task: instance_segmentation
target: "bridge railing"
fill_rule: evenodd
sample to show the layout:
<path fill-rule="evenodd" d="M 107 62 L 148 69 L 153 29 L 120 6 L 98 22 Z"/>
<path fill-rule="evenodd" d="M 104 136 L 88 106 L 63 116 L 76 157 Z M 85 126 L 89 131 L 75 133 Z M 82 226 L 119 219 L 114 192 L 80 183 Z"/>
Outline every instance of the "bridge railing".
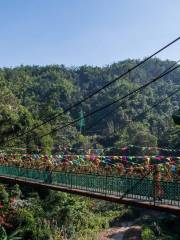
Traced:
<path fill-rule="evenodd" d="M 122 197 L 144 201 L 148 201 L 151 205 L 157 203 L 171 205 L 180 206 L 180 181 L 175 181 L 169 182 L 161 181 L 155 182 L 153 179 L 147 178 L 142 179 L 137 177 L 117 176 L 107 176 L 95 174 L 84 174 L 69 172 L 51 172 L 43 170 L 33 169 L 28 169 L 11 166 L 0 166 L 0 175 L 9 176 L 15 178 L 19 178 L 36 181 L 38 182 L 61 186 L 79 190 L 97 193 L 105 195 L 114 196 L 121 198 Z M 161 200 L 158 200 L 159 192 L 161 192 Z"/>

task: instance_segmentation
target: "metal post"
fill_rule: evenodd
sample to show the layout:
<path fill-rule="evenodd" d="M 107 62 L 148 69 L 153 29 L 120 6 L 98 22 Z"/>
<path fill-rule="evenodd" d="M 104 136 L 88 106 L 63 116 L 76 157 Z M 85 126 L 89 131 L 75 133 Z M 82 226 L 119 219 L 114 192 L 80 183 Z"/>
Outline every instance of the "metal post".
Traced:
<path fill-rule="evenodd" d="M 155 197 L 156 193 L 156 184 L 155 175 L 155 171 L 153 171 L 153 181 L 152 179 L 153 183 L 153 203 L 155 206 L 156 202 L 156 195 Z"/>
<path fill-rule="evenodd" d="M 107 170 L 106 172 L 106 176 L 105 187 L 106 185 L 105 190 L 105 197 L 107 194 L 107 180 L 108 182 L 107 175 Z"/>

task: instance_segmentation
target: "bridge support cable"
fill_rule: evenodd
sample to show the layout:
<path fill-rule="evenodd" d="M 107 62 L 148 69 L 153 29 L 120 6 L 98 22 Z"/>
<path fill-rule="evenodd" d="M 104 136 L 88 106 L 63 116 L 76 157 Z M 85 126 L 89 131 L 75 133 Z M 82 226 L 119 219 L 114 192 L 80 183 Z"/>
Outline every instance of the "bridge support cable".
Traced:
<path fill-rule="evenodd" d="M 131 192 L 136 188 L 137 188 L 140 183 L 153 172 L 153 168 L 152 170 L 148 171 L 148 173 L 147 173 L 142 177 L 132 186 L 127 190 L 126 190 L 125 194 L 124 192 L 123 194 L 120 198 L 121 201 L 123 198 L 124 198 Z"/>
<path fill-rule="evenodd" d="M 97 109 L 89 113 L 84 115 L 84 119 L 85 119 L 95 114 L 96 113 L 101 111 L 113 105 L 118 102 L 123 100 L 128 97 L 129 97 L 135 93 L 140 91 L 145 88 L 151 84 L 155 82 L 164 76 L 168 75 L 168 74 L 177 69 L 180 67 L 180 65 L 178 65 L 162 74 L 161 74 L 157 77 L 145 84 L 138 88 L 137 88 L 124 96 L 108 104 L 104 105 L 104 106 Z M 40 136 L 40 138 L 44 137 L 50 134 L 69 126 L 74 124 L 80 121 L 82 119 L 80 118 L 77 119 L 66 124 L 53 129 L 49 132 L 45 134 Z"/>
<path fill-rule="evenodd" d="M 157 101 L 147 109 L 144 111 L 133 117 L 131 121 L 132 122 L 137 120 L 148 112 L 152 110 L 152 109 L 157 107 L 162 103 L 166 101 L 166 100 L 170 98 L 174 95 L 178 93 L 180 90 L 180 88 L 178 88 L 178 89 L 172 92 L 166 97 L 164 98 L 159 101 Z M 122 102 L 121 104 L 117 106 L 117 107 L 105 114 L 95 122 L 87 128 L 86 129 L 87 131 L 94 127 L 95 126 L 101 121 L 110 116 L 112 117 L 112 114 L 114 114 L 118 107 L 122 105 Z M 126 123 L 122 126 L 124 127 L 128 124 Z"/>
<path fill-rule="evenodd" d="M 50 122 L 58 117 L 59 117 L 80 105 L 84 102 L 96 95 L 113 84 L 120 79 L 125 76 L 129 73 L 145 63 L 146 62 L 155 56 L 169 47 L 175 43 L 180 40 L 180 37 L 178 37 L 160 49 L 153 53 L 153 54 L 141 61 L 137 64 L 123 73 L 122 74 L 106 84 L 102 87 L 93 92 L 86 96 L 81 100 L 72 105 L 71 105 L 60 113 L 59 114 L 55 114 L 53 115 L 42 123 L 34 126 L 30 129 L 20 134 L 19 134 L 15 137 L 10 138 L 7 140 L 8 142 L 17 138 L 17 137 L 21 137 L 29 133 L 30 133 L 37 128 L 38 128 Z"/>
<path fill-rule="evenodd" d="M 112 109 L 106 113 L 101 117 L 99 119 L 97 122 L 93 123 L 88 127 L 86 128 L 86 132 L 90 132 L 87 130 L 89 130 L 95 126 L 93 125 L 97 125 L 97 123 L 101 121 L 102 120 L 103 120 L 112 114 L 121 106 L 123 106 L 124 103 L 126 103 L 126 101 L 124 101 L 122 102 L 116 106 L 114 107 L 116 108 Z M 157 106 L 168 99 L 169 98 L 178 92 L 180 89 L 178 89 L 174 91 L 165 98 L 158 102 L 157 101 Z M 167 72 L 167 71 L 171 69 L 175 66 L 180 62 L 180 60 L 178 60 L 169 67 L 162 72 L 161 74 L 163 74 Z M 129 100 L 131 100 L 135 98 L 138 93 L 137 91 L 135 94 L 130 96 L 128 99 Z M 155 107 L 156 102 L 154 105 L 149 108 L 148 107 L 147 113 L 150 109 L 151 111 L 151 108 L 155 108 L 156 106 Z M 141 114 L 143 115 L 147 112 L 145 111 Z M 133 118 L 132 121 L 134 121 Z"/>

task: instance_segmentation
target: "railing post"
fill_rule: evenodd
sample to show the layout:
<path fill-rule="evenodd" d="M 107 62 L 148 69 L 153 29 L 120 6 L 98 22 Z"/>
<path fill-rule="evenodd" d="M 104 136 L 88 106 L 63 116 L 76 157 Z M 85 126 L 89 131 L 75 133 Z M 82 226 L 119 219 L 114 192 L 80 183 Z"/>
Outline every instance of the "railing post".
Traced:
<path fill-rule="evenodd" d="M 107 175 L 107 170 L 106 172 L 105 185 L 105 197 L 107 194 L 107 184 L 108 180 Z"/>
<path fill-rule="evenodd" d="M 72 189 L 72 171 L 70 174 L 70 185 Z"/>
<path fill-rule="evenodd" d="M 153 203 L 155 206 L 156 202 L 156 184 L 155 171 L 153 171 L 153 180 L 152 178 L 153 184 Z"/>

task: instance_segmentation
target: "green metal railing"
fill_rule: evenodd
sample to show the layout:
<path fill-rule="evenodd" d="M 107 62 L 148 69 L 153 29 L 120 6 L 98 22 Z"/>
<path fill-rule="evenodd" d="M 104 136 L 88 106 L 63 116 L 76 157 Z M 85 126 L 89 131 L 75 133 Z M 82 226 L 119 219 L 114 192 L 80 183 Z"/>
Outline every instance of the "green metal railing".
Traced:
<path fill-rule="evenodd" d="M 146 178 L 142 179 L 133 177 L 119 176 L 108 176 L 93 174 L 81 174 L 69 172 L 51 172 L 43 170 L 31 169 L 27 169 L 15 167 L 7 166 L 0 166 L 0 175 L 13 177 L 16 178 L 26 179 L 32 180 L 38 182 L 45 183 L 62 186 L 74 189 L 85 190 L 85 191 L 98 193 L 106 195 L 112 195 L 121 198 L 122 196 L 127 198 L 140 200 L 147 201 L 154 204 L 156 203 L 172 205 L 176 206 L 180 206 L 180 181 L 164 182 L 165 181 L 158 182 L 158 187 L 160 187 L 162 192 L 162 199 L 159 201 L 155 195 L 157 184 L 154 180 Z"/>

